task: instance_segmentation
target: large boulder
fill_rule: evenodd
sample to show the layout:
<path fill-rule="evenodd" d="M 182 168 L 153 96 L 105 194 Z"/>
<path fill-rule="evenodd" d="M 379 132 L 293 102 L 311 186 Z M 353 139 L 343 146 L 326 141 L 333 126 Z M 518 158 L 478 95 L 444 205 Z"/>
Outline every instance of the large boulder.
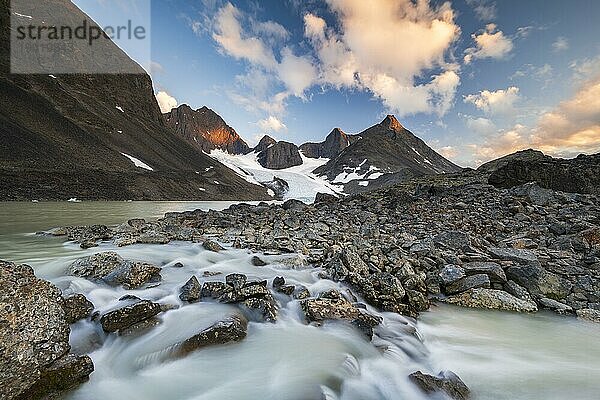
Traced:
<path fill-rule="evenodd" d="M 80 320 L 88 317 L 92 312 L 95 306 L 82 294 L 75 294 L 77 295 L 70 296 L 64 299 L 63 303 L 63 307 L 67 321 L 71 324 Z"/>
<path fill-rule="evenodd" d="M 208 346 L 219 345 L 240 341 L 246 338 L 248 321 L 242 314 L 235 314 L 223 320 L 218 322 L 186 340 L 177 346 L 177 356 L 184 356 L 194 351 Z"/>
<path fill-rule="evenodd" d="M 201 286 L 196 276 L 193 276 L 181 287 L 179 297 L 183 301 L 192 303 L 196 302 L 200 300 L 201 290 Z"/>
<path fill-rule="evenodd" d="M 127 289 L 135 289 L 149 282 L 161 280 L 159 267 L 147 263 L 124 260 L 121 256 L 114 252 L 104 252 L 85 257 L 77 260 L 69 266 L 68 273 L 71 275 L 94 280 L 101 280 L 110 285 L 115 286 L 122 285 Z"/>
<path fill-rule="evenodd" d="M 491 283 L 505 283 L 507 280 L 505 273 L 501 266 L 499 264 L 492 262 L 468 262 L 461 266 L 467 275 L 486 274 L 489 278 Z"/>
<path fill-rule="evenodd" d="M 31 267 L 0 261 L 0 399 L 40 399 L 71 388 L 88 379 L 89 374 L 94 370 L 90 357 L 69 354 L 70 348 L 69 341 L 70 327 L 63 308 L 63 300 L 60 290 L 49 282 L 36 278 Z"/>
<path fill-rule="evenodd" d="M 420 370 L 409 375 L 409 379 L 422 391 L 428 395 L 433 395 L 437 393 L 441 393 L 449 398 L 453 400 L 468 400 L 470 397 L 470 390 L 458 376 L 452 372 L 448 371 L 443 372 L 438 376 L 434 376 L 422 373 Z"/>
<path fill-rule="evenodd" d="M 444 300 L 448 303 L 465 307 L 489 309 L 494 309 L 521 312 L 537 312 L 537 307 L 534 302 L 520 299 L 515 297 L 508 293 L 500 290 L 481 288 L 476 288 L 464 292 L 458 295 L 452 296 Z"/>
<path fill-rule="evenodd" d="M 107 332 L 114 332 L 128 328 L 138 323 L 151 318 L 158 314 L 162 311 L 160 304 L 152 302 L 148 300 L 142 300 L 109 312 L 103 315 L 100 320 L 103 330 Z"/>
<path fill-rule="evenodd" d="M 507 269 L 507 277 L 528 290 L 535 298 L 546 297 L 557 300 L 565 299 L 569 294 L 571 290 L 572 284 L 558 275 L 548 271 L 538 265 L 522 265 L 520 266 L 514 266 Z"/>
<path fill-rule="evenodd" d="M 452 294 L 466 291 L 470 289 L 479 288 L 490 288 L 490 280 L 488 275 L 482 274 L 477 274 L 469 276 L 463 278 L 450 284 L 445 286 L 445 292 L 448 294 Z"/>

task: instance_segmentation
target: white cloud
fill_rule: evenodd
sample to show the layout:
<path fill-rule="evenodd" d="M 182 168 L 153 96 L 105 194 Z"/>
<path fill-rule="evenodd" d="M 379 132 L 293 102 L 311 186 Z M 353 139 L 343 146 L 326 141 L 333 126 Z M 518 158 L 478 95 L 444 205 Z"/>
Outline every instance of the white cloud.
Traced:
<path fill-rule="evenodd" d="M 552 45 L 553 51 L 558 52 L 567 50 L 569 48 L 569 44 L 568 40 L 564 37 L 558 37 L 555 42 L 552 43 Z"/>
<path fill-rule="evenodd" d="M 467 116 L 465 122 L 468 129 L 472 132 L 478 135 L 483 136 L 492 134 L 498 130 L 492 121 L 486 118 L 479 117 L 479 118 Z"/>
<path fill-rule="evenodd" d="M 558 104 L 552 111 L 542 114 L 535 127 L 531 128 L 518 124 L 510 129 L 488 134 L 482 144 L 473 144 L 469 146 L 475 156 L 478 164 L 519 150 L 530 148 L 535 148 L 553 156 L 572 157 L 582 153 L 595 153 L 600 151 L 600 76 L 588 81 L 570 98 Z"/>
<path fill-rule="evenodd" d="M 484 31 L 473 34 L 472 37 L 475 42 L 475 47 L 472 47 L 465 50 L 464 63 L 468 64 L 475 59 L 483 59 L 487 58 L 498 59 L 503 59 L 509 55 L 513 48 L 513 44 L 511 39 L 504 35 L 503 31 L 497 30 L 496 24 L 488 24 Z"/>
<path fill-rule="evenodd" d="M 303 99 L 305 90 L 311 86 L 316 80 L 318 75 L 318 71 L 309 58 L 303 57 L 295 56 L 290 49 L 286 47 L 281 51 L 281 62 L 278 67 L 278 72 L 279 78 L 285 85 L 289 89 L 292 94 Z"/>
<path fill-rule="evenodd" d="M 274 68 L 277 63 L 271 49 L 270 50 L 260 38 L 248 35 L 243 30 L 240 22 L 241 12 L 235 7 L 231 3 L 227 3 L 223 8 L 219 10 L 215 18 L 215 31 L 212 36 L 215 41 L 220 45 L 220 49 L 225 53 L 237 59 L 245 59 L 253 64 L 257 64 L 267 68 Z"/>
<path fill-rule="evenodd" d="M 484 90 L 476 94 L 471 94 L 464 97 L 464 102 L 473 104 L 477 108 L 488 114 L 507 114 L 513 112 L 514 110 L 515 103 L 520 99 L 518 87 L 513 86 L 506 89 L 507 90 L 502 89 L 495 91 Z"/>
<path fill-rule="evenodd" d="M 485 22 L 489 22 L 495 19 L 497 11 L 495 2 L 487 0 L 467 0 L 467 4 L 472 7 L 474 12 L 478 19 Z"/>
<path fill-rule="evenodd" d="M 444 146 L 446 147 L 439 148 L 438 147 L 437 152 L 443 156 L 443 157 L 451 159 L 456 157 L 458 154 L 458 152 L 456 148 L 452 146 Z"/>
<path fill-rule="evenodd" d="M 268 118 L 258 121 L 257 124 L 263 132 L 269 133 L 274 132 L 286 131 L 288 127 L 284 124 L 277 118 L 273 116 L 269 116 Z"/>
<path fill-rule="evenodd" d="M 443 114 L 451 105 L 460 80 L 455 67 L 446 62 L 445 57 L 460 34 L 460 28 L 454 23 L 454 13 L 448 2 L 435 9 L 426 0 L 415 3 L 409 0 L 381 0 L 375 8 L 370 2 L 359 0 L 327 0 L 328 4 L 339 20 L 340 32 L 328 28 L 323 18 L 310 14 L 305 15 L 305 34 L 314 47 L 320 62 L 322 83 L 338 88 L 356 88 L 370 91 L 383 102 L 386 107 L 400 116 L 422 112 Z M 416 83 L 416 79 L 426 76 L 426 70 L 441 69 L 439 73 L 431 75 L 424 83 Z"/>
<path fill-rule="evenodd" d="M 164 113 L 170 112 L 173 108 L 176 108 L 178 104 L 177 100 L 166 92 L 164 91 L 159 91 L 155 96 L 159 105 L 161 112 Z"/>

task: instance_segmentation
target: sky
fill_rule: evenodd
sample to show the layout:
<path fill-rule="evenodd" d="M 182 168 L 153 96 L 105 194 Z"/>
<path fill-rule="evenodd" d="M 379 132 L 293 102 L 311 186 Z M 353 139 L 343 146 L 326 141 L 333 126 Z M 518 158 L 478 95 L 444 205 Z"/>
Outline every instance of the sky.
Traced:
<path fill-rule="evenodd" d="M 443 155 L 462 166 L 473 166 L 520 149 L 536 148 L 554 156 L 569 157 L 600 150 L 600 0 L 444 0 L 266 0 L 262 1 L 214 0 L 152 0 L 151 17 L 151 66 L 146 66 L 151 73 L 157 98 L 163 111 L 185 103 L 196 109 L 205 105 L 217 112 L 252 146 L 265 134 L 290 142 L 322 141 L 335 126 L 348 133 L 357 133 L 381 121 L 388 114 L 395 114 L 402 124 Z M 77 0 L 77 4 L 92 16 L 99 12 L 93 1 Z"/>

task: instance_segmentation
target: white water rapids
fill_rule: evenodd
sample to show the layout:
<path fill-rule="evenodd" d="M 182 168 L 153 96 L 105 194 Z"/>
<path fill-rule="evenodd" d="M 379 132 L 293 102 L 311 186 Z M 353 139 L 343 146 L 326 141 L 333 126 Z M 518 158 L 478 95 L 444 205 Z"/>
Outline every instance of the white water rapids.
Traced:
<path fill-rule="evenodd" d="M 30 232 L 54 226 L 77 223 L 118 223 L 135 216 L 156 216 L 170 209 L 196 208 L 207 204 L 121 203 L 0 204 L 0 258 L 31 263 L 38 276 L 51 280 L 67 294 L 82 293 L 102 312 L 116 307 L 121 297 L 128 294 L 163 303 L 178 305 L 177 309 L 157 315 L 162 323 L 140 336 L 126 337 L 104 333 L 97 322 L 81 321 L 72 326 L 71 343 L 74 351 L 91 355 L 95 366 L 91 379 L 64 398 L 76 400 L 198 400 L 271 399 L 286 400 L 331 399 L 372 400 L 425 399 L 407 379 L 407 375 L 417 370 L 432 374 L 447 369 L 454 371 L 473 389 L 475 399 L 596 399 L 600 390 L 600 329 L 597 325 L 544 313 L 533 315 L 469 310 L 450 306 L 435 307 L 416 323 L 392 313 L 380 313 L 369 307 L 369 312 L 384 317 L 371 342 L 366 341 L 360 333 L 344 323 L 329 322 L 320 327 L 305 324 L 297 300 L 282 294 L 275 294 L 281 306 L 277 323 L 249 323 L 247 337 L 239 343 L 204 348 L 179 359 L 169 358 L 170 347 L 231 314 L 237 307 L 207 302 L 188 304 L 178 300 L 179 289 L 193 274 L 201 281 L 223 280 L 228 273 L 244 273 L 252 281 L 284 276 L 288 284 L 305 285 L 313 295 L 332 288 L 344 291 L 345 286 L 318 277 L 320 271 L 297 262 L 297 256 L 258 255 L 270 264 L 262 267 L 253 266 L 250 261 L 253 254 L 244 250 L 231 249 L 218 253 L 209 252 L 197 244 L 177 242 L 166 245 L 140 245 L 118 248 L 106 243 L 97 248 L 83 250 L 71 243 L 62 244 L 62 239 L 32 236 Z M 64 275 L 67 268 L 75 259 L 101 251 L 116 251 L 125 258 L 154 263 L 162 267 L 162 281 L 159 286 L 142 290 L 123 290 Z M 171 267 L 176 261 L 185 264 L 183 268 Z M 204 272 L 221 274 L 204 278 Z"/>

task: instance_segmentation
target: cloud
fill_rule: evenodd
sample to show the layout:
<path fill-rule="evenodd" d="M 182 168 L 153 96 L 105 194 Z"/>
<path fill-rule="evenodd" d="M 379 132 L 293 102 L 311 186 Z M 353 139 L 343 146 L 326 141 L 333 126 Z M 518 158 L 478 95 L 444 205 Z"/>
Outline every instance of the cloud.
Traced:
<path fill-rule="evenodd" d="M 477 164 L 520 150 L 528 148 L 535 148 L 553 156 L 566 157 L 572 157 L 582 153 L 595 153 L 600 151 L 600 76 L 588 81 L 570 98 L 558 104 L 552 111 L 542 114 L 538 120 L 535 127 L 531 128 L 518 124 L 507 130 L 502 130 L 486 136 L 481 144 L 472 144 L 468 146 L 476 158 Z"/>
<path fill-rule="evenodd" d="M 268 118 L 258 121 L 257 124 L 262 131 L 267 133 L 274 132 L 286 131 L 288 127 L 284 124 L 277 118 L 273 116 L 269 116 Z"/>
<path fill-rule="evenodd" d="M 318 74 L 317 68 L 315 67 L 310 59 L 306 57 L 295 56 L 290 49 L 286 47 L 281 51 L 281 62 L 278 66 L 278 75 L 280 80 L 281 80 L 294 96 L 304 98 L 304 91 L 308 88 L 316 81 Z"/>
<path fill-rule="evenodd" d="M 439 148 L 438 147 L 437 152 L 443 156 L 443 157 L 451 159 L 456 157 L 458 154 L 458 152 L 456 148 L 452 146 L 444 146 L 446 147 Z"/>
<path fill-rule="evenodd" d="M 467 116 L 465 122 L 465 124 L 470 131 L 478 135 L 483 136 L 489 135 L 497 132 L 497 128 L 492 121 L 486 118 L 479 117 L 479 118 L 475 117 Z"/>
<path fill-rule="evenodd" d="M 518 87 L 513 86 L 506 89 L 507 90 L 502 89 L 495 91 L 484 90 L 476 94 L 471 94 L 463 97 L 464 102 L 473 104 L 476 108 L 481 110 L 488 114 L 508 114 L 514 111 L 515 103 L 520 99 Z"/>
<path fill-rule="evenodd" d="M 472 35 L 473 40 L 475 41 L 475 47 L 472 47 L 465 50 L 464 62 L 467 64 L 471 63 L 475 59 L 483 59 L 487 58 L 498 59 L 503 59 L 509 55 L 513 48 L 513 44 L 511 39 L 504 35 L 503 31 L 497 30 L 496 24 L 488 24 L 484 30 Z"/>
<path fill-rule="evenodd" d="M 479 20 L 486 22 L 490 22 L 496 18 L 497 11 L 495 2 L 487 0 L 467 0 L 467 4 L 472 7 L 475 14 Z"/>
<path fill-rule="evenodd" d="M 313 14 L 305 14 L 305 35 L 311 42 L 319 59 L 322 84 L 340 88 L 352 88 L 369 91 L 383 102 L 386 108 L 401 116 L 422 112 L 444 114 L 452 103 L 460 81 L 456 66 L 450 64 L 444 59 L 461 32 L 454 20 L 455 14 L 448 2 L 436 8 L 431 6 L 428 1 L 413 2 L 409 0 L 381 0 L 375 8 L 371 3 L 360 0 L 327 0 L 328 5 L 338 19 L 340 29 L 329 28 L 323 19 Z M 438 70 L 427 78 L 426 71 Z"/>
<path fill-rule="evenodd" d="M 274 55 L 271 49 L 267 47 L 263 41 L 257 37 L 250 36 L 244 33 L 239 20 L 241 17 L 241 12 L 235 7 L 231 3 L 227 3 L 224 7 L 219 10 L 215 18 L 215 32 L 212 36 L 215 41 L 219 44 L 222 52 L 237 59 L 244 59 L 254 64 L 260 65 L 267 68 L 274 68 L 277 63 Z"/>
<path fill-rule="evenodd" d="M 159 91 L 155 96 L 160 108 L 161 112 L 164 113 L 170 112 L 173 108 L 176 108 L 178 104 L 177 100 L 166 92 L 164 91 Z"/>
<path fill-rule="evenodd" d="M 558 52 L 567 50 L 569 47 L 569 43 L 567 39 L 566 38 L 561 36 L 557 38 L 555 42 L 552 43 L 552 47 L 554 52 Z"/>

